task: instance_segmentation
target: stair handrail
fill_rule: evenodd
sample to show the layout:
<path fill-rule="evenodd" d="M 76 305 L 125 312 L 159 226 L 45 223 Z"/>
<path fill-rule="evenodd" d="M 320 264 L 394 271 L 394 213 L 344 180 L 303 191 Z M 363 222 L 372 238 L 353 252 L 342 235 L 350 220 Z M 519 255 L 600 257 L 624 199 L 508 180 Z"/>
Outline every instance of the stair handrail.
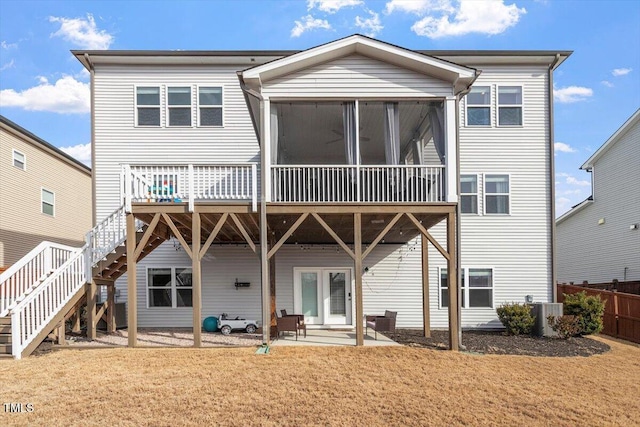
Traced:
<path fill-rule="evenodd" d="M 71 255 L 77 248 L 48 241 L 43 241 L 34 248 L 0 275 L 0 317 L 6 316 L 11 308 L 16 304 L 42 280 L 51 272 L 66 262 Z"/>
<path fill-rule="evenodd" d="M 87 282 L 85 266 L 85 252 L 87 248 L 86 244 L 83 248 L 75 250 L 72 256 L 49 276 L 32 292 L 10 310 L 11 320 L 12 354 L 16 359 L 20 359 L 24 350 L 51 321 L 55 316 Z"/>
<path fill-rule="evenodd" d="M 88 246 L 87 250 L 89 255 L 87 265 L 88 268 L 95 266 L 99 261 L 103 259 L 126 240 L 127 235 L 126 224 L 126 217 L 127 213 L 124 204 L 105 218 L 88 232 L 85 239 Z M 136 218 L 136 230 L 138 230 L 145 224 Z"/>

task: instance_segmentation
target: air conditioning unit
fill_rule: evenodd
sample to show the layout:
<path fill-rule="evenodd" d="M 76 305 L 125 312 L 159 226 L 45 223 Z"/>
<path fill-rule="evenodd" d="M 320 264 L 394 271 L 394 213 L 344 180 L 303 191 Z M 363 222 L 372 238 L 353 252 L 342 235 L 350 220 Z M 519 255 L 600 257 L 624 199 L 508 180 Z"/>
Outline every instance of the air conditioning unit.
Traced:
<path fill-rule="evenodd" d="M 538 336 L 553 337 L 558 335 L 555 333 L 548 324 L 547 317 L 550 316 L 554 316 L 558 317 L 563 315 L 563 303 L 534 303 L 531 305 L 532 313 L 536 318 L 535 324 L 532 333 Z"/>

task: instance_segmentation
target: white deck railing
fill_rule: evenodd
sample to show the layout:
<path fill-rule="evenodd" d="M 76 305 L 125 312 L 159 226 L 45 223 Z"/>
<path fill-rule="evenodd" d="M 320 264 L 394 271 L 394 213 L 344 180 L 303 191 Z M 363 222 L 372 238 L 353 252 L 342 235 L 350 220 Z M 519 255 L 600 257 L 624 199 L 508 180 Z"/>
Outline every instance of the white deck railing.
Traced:
<path fill-rule="evenodd" d="M 58 268 L 36 288 L 10 310 L 11 314 L 12 354 L 17 359 L 21 358 L 23 351 L 54 318 L 59 311 L 72 299 L 74 295 L 82 289 L 87 280 L 85 273 L 85 259 L 84 248 L 75 250 L 67 261 Z"/>
<path fill-rule="evenodd" d="M 444 202 L 444 166 L 410 165 L 378 166 L 346 165 L 319 166 L 315 165 L 277 165 L 271 167 L 272 172 L 271 193 L 273 202 L 294 203 L 312 203 L 316 202 L 345 203 L 369 202 L 384 203 L 389 202 L 402 203 Z"/>
<path fill-rule="evenodd" d="M 67 261 L 71 254 L 78 249 L 46 241 L 43 241 L 31 251 L 0 275 L 0 317 L 6 316 L 11 308 L 24 297 L 27 293 L 31 291 L 48 275 Z"/>
<path fill-rule="evenodd" d="M 254 162 L 243 164 L 179 165 L 123 165 L 123 175 L 122 188 L 126 211 L 131 211 L 131 202 L 187 202 L 192 212 L 196 200 L 223 201 L 231 201 L 246 200 L 252 203 L 253 210 L 257 211 L 257 166 Z"/>

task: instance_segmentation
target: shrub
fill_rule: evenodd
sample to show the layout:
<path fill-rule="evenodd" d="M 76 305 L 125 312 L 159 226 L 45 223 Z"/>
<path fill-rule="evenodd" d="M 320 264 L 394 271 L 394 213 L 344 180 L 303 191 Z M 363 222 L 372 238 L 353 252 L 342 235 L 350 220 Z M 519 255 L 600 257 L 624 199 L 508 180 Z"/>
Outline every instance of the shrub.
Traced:
<path fill-rule="evenodd" d="M 572 315 L 556 316 L 551 315 L 547 317 L 548 324 L 554 332 L 556 332 L 561 339 L 566 339 L 580 334 L 580 325 L 578 317 Z"/>
<path fill-rule="evenodd" d="M 564 294 L 563 311 L 565 315 L 572 315 L 577 317 L 580 328 L 579 335 L 587 335 L 600 332 L 603 328 L 603 317 L 606 301 L 602 301 L 599 295 L 593 296 L 587 296 L 586 292 L 584 291 L 574 294 Z"/>
<path fill-rule="evenodd" d="M 535 317 L 531 313 L 531 309 L 528 305 L 516 303 L 512 303 L 510 304 L 505 304 L 497 308 L 497 313 L 500 320 L 506 329 L 507 334 L 511 335 L 530 334 L 535 323 Z"/>

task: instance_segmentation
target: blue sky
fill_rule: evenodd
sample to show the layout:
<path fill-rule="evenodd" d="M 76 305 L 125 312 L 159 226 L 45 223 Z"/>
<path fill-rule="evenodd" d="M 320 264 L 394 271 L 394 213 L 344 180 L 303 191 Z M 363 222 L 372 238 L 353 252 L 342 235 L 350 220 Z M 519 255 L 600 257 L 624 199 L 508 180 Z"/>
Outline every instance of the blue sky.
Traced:
<path fill-rule="evenodd" d="M 257 49 L 304 49 L 355 33 L 363 33 L 391 43 L 414 49 L 528 49 L 573 50 L 573 54 L 555 73 L 555 116 L 557 216 L 590 195 L 590 175 L 577 169 L 640 105 L 640 1 L 520 1 L 397 0 L 199 1 L 4 1 L 0 3 L 0 113 L 39 136 L 84 161 L 89 162 L 90 121 L 88 75 L 70 53 L 69 49 L 186 49 L 190 50 Z"/>

